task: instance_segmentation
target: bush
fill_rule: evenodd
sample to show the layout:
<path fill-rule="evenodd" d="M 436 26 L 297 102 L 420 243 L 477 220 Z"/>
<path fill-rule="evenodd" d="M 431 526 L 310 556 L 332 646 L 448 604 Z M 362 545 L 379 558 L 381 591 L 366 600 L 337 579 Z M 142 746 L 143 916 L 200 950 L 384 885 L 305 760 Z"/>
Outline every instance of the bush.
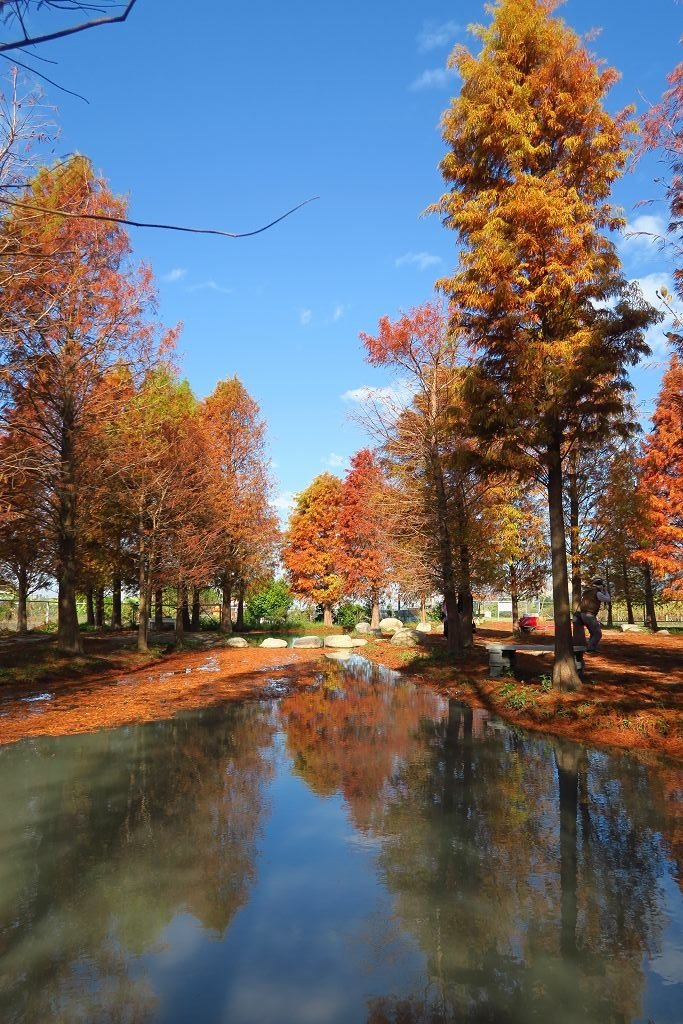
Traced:
<path fill-rule="evenodd" d="M 342 602 L 337 608 L 335 616 L 335 620 L 336 624 L 348 629 L 353 629 L 359 621 L 369 618 L 370 612 L 366 605 L 355 602 Z"/>
<path fill-rule="evenodd" d="M 246 609 L 249 620 L 253 623 L 257 623 L 263 620 L 276 624 L 285 623 L 293 601 L 293 596 L 286 583 L 282 580 L 272 580 L 271 582 L 250 596 L 246 602 Z"/>

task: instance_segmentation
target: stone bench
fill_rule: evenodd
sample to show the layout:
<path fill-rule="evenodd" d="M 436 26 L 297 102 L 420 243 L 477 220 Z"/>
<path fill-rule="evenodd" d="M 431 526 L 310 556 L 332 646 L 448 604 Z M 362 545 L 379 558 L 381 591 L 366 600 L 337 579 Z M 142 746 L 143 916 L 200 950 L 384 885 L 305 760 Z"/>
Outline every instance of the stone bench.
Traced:
<path fill-rule="evenodd" d="M 554 653 L 554 645 L 529 644 L 509 642 L 511 643 L 487 643 L 486 648 L 489 655 L 489 675 L 494 678 L 500 677 L 505 669 L 514 670 L 516 662 L 516 653 L 520 652 L 535 655 L 546 653 Z M 574 646 L 574 655 L 576 667 L 580 674 L 585 666 L 583 657 L 586 646 Z"/>

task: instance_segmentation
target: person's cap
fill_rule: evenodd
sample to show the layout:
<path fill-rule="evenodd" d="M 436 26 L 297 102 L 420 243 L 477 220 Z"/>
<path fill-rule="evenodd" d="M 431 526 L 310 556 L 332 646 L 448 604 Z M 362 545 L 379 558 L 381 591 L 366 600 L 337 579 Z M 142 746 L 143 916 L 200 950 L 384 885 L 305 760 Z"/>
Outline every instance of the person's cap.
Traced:
<path fill-rule="evenodd" d="M 598 577 L 599 578 L 595 578 L 590 581 L 594 584 L 600 585 L 604 585 L 604 581 L 603 579 Z"/>

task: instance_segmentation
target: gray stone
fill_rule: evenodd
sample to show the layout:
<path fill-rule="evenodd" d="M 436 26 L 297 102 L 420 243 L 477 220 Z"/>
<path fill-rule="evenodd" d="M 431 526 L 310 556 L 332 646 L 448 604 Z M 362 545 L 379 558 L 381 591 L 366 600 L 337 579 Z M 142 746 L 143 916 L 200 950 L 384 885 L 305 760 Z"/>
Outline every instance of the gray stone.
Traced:
<path fill-rule="evenodd" d="M 342 649 L 325 651 L 324 655 L 327 659 L 335 661 L 345 661 L 351 658 L 353 654 L 352 650 L 347 648 L 348 649 Z"/>
<path fill-rule="evenodd" d="M 426 633 L 432 632 L 432 625 L 429 621 L 424 623 L 420 622 L 415 626 L 415 630 L 419 632 Z"/>
<path fill-rule="evenodd" d="M 380 632 L 387 635 L 394 634 L 398 631 L 405 628 L 403 623 L 400 619 L 389 617 L 380 621 L 379 626 Z"/>
<path fill-rule="evenodd" d="M 642 633 L 647 632 L 646 627 L 636 624 L 622 623 L 620 627 L 622 632 L 633 632 Z"/>
<path fill-rule="evenodd" d="M 296 648 L 308 649 L 323 648 L 323 639 L 318 636 L 303 636 L 294 638 L 292 642 L 292 647 Z"/>
<path fill-rule="evenodd" d="M 356 624 L 355 628 L 356 632 L 361 633 L 370 633 L 373 631 L 371 625 L 366 621 L 362 620 Z"/>
<path fill-rule="evenodd" d="M 658 631 L 658 635 L 670 635 L 670 631 L 667 629 L 659 629 Z"/>
<path fill-rule="evenodd" d="M 358 637 L 356 638 L 351 638 L 353 647 L 361 647 L 367 645 L 367 639 L 362 637 Z"/>
<path fill-rule="evenodd" d="M 225 645 L 229 647 L 236 648 L 245 648 L 249 646 L 247 641 L 242 637 L 237 636 L 233 637 L 229 637 L 225 642 Z"/>
<path fill-rule="evenodd" d="M 279 639 L 275 638 L 265 638 L 260 645 L 261 648 L 275 649 L 276 648 L 287 648 L 288 644 L 286 640 Z"/>
<path fill-rule="evenodd" d="M 404 628 L 394 633 L 391 639 L 391 644 L 406 646 L 418 646 L 421 638 L 420 633 L 416 630 Z"/>

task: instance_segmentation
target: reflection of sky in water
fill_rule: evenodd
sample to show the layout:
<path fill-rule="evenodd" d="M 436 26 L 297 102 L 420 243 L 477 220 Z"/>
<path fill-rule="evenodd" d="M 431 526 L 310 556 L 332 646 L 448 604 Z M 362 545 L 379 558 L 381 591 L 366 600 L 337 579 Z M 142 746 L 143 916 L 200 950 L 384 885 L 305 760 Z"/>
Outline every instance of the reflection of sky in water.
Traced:
<path fill-rule="evenodd" d="M 293 690 L 277 702 L 206 709 L 165 722 L 58 740 L 44 739 L 0 748 L 0 787 L 5 801 L 0 826 L 0 1019 L 3 1024 L 128 1022 L 263 1024 L 347 1024 L 358 1021 L 416 1024 L 478 1020 L 574 1024 L 634 1021 L 680 1024 L 683 999 L 683 903 L 665 838 L 673 820 L 665 771 L 508 729 L 482 711 L 472 713 L 355 656 L 346 662 L 326 661 L 304 692 Z"/>

